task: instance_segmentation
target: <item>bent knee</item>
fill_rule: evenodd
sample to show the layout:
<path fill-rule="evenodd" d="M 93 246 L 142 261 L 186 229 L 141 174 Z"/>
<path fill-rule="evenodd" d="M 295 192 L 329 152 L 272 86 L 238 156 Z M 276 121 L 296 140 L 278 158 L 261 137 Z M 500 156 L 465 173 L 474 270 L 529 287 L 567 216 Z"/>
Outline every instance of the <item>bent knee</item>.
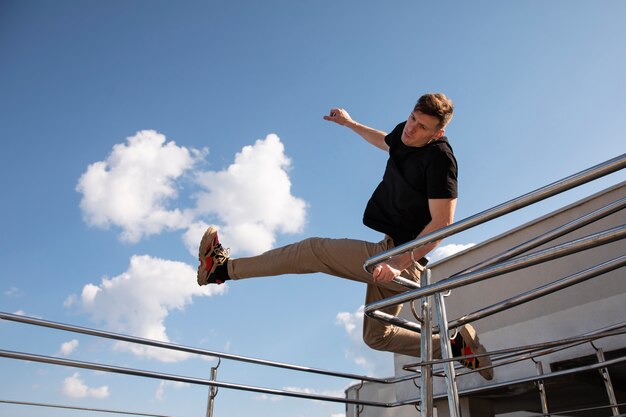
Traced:
<path fill-rule="evenodd" d="M 394 328 L 391 326 L 387 326 L 383 328 L 385 329 L 380 329 L 380 331 L 369 331 L 366 329 L 364 329 L 363 336 L 363 340 L 367 346 L 375 350 L 384 351 L 390 351 L 390 344 L 393 337 L 394 332 Z"/>

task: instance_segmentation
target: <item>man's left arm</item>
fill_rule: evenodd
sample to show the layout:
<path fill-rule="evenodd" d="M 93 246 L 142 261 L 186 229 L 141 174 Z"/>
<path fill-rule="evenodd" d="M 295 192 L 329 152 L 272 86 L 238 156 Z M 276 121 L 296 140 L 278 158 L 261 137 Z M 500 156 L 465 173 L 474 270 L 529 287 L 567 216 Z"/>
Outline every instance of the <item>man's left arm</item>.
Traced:
<path fill-rule="evenodd" d="M 429 199 L 428 203 L 431 216 L 431 220 L 417 237 L 418 238 L 438 230 L 452 224 L 457 201 L 456 197 L 447 199 Z M 405 269 L 409 267 L 413 264 L 411 258 L 410 251 L 394 258 L 388 262 L 377 265 L 373 271 L 373 277 L 374 281 L 387 282 L 392 280 L 399 275 Z M 413 250 L 413 258 L 418 261 L 436 247 L 442 240 L 438 240 L 417 248 Z"/>

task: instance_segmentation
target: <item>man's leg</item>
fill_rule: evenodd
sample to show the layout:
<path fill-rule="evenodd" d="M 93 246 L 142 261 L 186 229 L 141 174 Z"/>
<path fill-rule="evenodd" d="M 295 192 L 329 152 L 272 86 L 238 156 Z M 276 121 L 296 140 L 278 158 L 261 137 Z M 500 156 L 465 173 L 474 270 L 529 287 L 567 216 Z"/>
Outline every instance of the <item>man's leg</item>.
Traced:
<path fill-rule="evenodd" d="M 200 244 L 198 281 L 201 285 L 216 281 L 206 280 L 207 276 L 213 273 L 216 263 L 227 270 L 228 278 L 236 279 L 287 274 L 300 274 L 320 272 L 365 283 L 367 284 L 366 304 L 404 292 L 406 288 L 393 282 L 372 284 L 372 275 L 362 268 L 366 259 L 392 248 L 393 244 L 391 239 L 387 238 L 378 243 L 347 239 L 312 238 L 266 252 L 258 256 L 238 259 L 229 259 L 228 251 L 223 249 L 219 243 L 216 229 L 210 227 Z M 363 336 L 366 344 L 375 349 L 388 351 L 420 357 L 420 334 L 415 332 L 370 318 L 364 316 L 364 329 Z M 473 329 L 468 324 L 459 334 L 460 350 L 484 351 L 484 347 L 480 345 Z M 419 270 L 415 267 L 411 267 L 401 273 L 403 277 L 419 282 Z M 435 336 L 433 342 L 433 355 L 436 359 L 441 357 L 439 337 Z M 402 306 L 392 306 L 384 311 L 398 316 Z M 491 379 L 493 372 L 481 372 L 487 379 Z M 483 366 L 491 362 L 487 359 L 481 361 Z M 478 362 L 471 366 L 467 367 L 477 367 Z"/>
<path fill-rule="evenodd" d="M 263 277 L 290 274 L 323 273 L 361 282 L 368 283 L 372 282 L 371 274 L 362 269 L 366 259 L 387 249 L 388 245 L 385 241 L 374 243 L 358 240 L 346 239 L 310 238 L 299 242 L 282 247 L 274 249 L 257 256 L 244 258 L 230 259 L 227 264 L 229 277 L 235 280 L 256 277 Z M 391 282 L 389 287 L 402 291 L 403 287 Z"/>
<path fill-rule="evenodd" d="M 373 349 L 392 352 L 416 357 L 420 357 L 421 337 L 419 333 L 378 320 L 364 316 L 363 338 L 365 343 Z M 406 287 L 401 290 L 391 289 L 370 284 L 368 283 L 365 302 L 367 304 L 391 297 L 400 293 L 406 291 Z M 402 276 L 419 283 L 419 279 L 420 271 L 413 266 L 403 272 Z M 433 338 L 433 358 L 440 358 L 441 354 L 439 336 L 435 335 Z M 387 307 L 381 311 L 395 316 L 399 315 L 403 305 Z"/>

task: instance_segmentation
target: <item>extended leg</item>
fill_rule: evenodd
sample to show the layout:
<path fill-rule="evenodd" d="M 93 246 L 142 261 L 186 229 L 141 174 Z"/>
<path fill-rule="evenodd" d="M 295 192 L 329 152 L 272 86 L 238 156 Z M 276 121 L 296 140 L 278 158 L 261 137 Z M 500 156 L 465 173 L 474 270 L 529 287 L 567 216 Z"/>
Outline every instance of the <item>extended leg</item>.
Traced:
<path fill-rule="evenodd" d="M 346 239 L 310 238 L 299 242 L 271 250 L 260 255 L 252 257 L 234 259 L 228 260 L 228 274 L 234 280 L 255 277 L 260 277 L 290 274 L 323 273 L 361 282 L 371 283 L 371 275 L 362 268 L 366 259 L 389 248 L 387 240 L 378 243 L 374 243 L 358 240 Z M 387 286 L 401 291 L 402 287 L 392 283 Z"/>

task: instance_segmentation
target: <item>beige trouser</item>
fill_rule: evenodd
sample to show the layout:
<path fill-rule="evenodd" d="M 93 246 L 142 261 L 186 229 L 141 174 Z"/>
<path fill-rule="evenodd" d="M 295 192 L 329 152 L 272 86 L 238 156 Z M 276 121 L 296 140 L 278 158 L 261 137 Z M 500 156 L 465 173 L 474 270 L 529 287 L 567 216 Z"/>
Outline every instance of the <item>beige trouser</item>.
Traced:
<path fill-rule="evenodd" d="M 228 275 L 235 280 L 254 277 L 262 277 L 289 274 L 323 273 L 365 283 L 367 287 L 365 303 L 368 304 L 403 292 L 407 289 L 393 282 L 385 283 L 373 283 L 371 274 L 364 270 L 363 265 L 366 259 L 393 247 L 393 240 L 387 237 L 383 241 L 376 243 L 347 239 L 311 238 L 289 245 L 271 250 L 258 256 L 228 260 Z M 420 337 L 419 333 L 364 316 L 363 340 L 373 349 L 420 357 Z M 419 283 L 420 271 L 413 266 L 403 271 L 402 276 Z M 397 317 L 402 308 L 402 304 L 382 310 Z M 440 357 L 440 349 L 438 337 L 433 342 L 434 357 Z"/>

